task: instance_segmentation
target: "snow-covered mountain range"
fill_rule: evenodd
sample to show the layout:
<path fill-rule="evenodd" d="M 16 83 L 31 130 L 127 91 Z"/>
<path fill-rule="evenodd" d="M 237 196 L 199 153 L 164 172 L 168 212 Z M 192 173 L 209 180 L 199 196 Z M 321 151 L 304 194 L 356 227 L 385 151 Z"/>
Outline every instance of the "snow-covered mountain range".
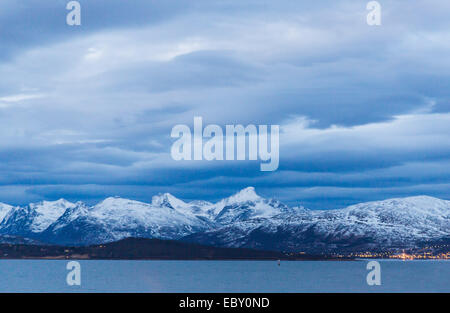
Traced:
<path fill-rule="evenodd" d="M 331 210 L 308 210 L 301 207 L 291 208 L 276 200 L 263 198 L 257 195 L 253 187 L 249 187 L 216 203 L 201 201 L 184 202 L 170 194 L 161 194 L 153 197 L 151 203 L 147 203 L 115 197 L 108 198 L 93 206 L 88 206 L 82 202 L 72 203 L 62 199 L 57 201 L 45 201 L 23 207 L 15 207 L 5 204 L 0 204 L 0 241 L 27 241 L 67 245 L 84 245 L 110 242 L 129 237 L 136 237 L 181 240 L 216 246 L 253 248 L 274 250 L 318 252 L 327 251 L 358 250 L 362 251 L 412 247 L 428 242 L 450 239 L 450 201 L 424 196 L 395 199 L 357 204 L 343 209 Z"/>

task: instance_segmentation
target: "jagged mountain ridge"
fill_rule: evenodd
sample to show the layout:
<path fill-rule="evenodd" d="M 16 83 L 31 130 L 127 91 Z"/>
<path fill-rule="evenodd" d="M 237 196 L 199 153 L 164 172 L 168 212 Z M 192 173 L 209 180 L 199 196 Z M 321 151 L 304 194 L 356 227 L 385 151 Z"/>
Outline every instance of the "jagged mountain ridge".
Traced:
<path fill-rule="evenodd" d="M 60 199 L 56 201 L 44 201 L 37 203 L 33 203 L 23 207 L 2 206 L 2 213 L 7 210 L 3 215 L 0 221 L 0 234 L 27 237 L 31 237 L 42 232 L 47 229 L 50 225 L 56 221 L 63 215 L 66 210 L 75 206 L 76 205 L 64 199 Z"/>
<path fill-rule="evenodd" d="M 216 203 L 201 201 L 185 202 L 168 193 L 153 196 L 151 204 L 117 197 L 110 197 L 93 206 L 88 206 L 82 202 L 72 203 L 62 199 L 57 201 L 47 201 L 22 207 L 14 207 L 4 204 L 0 205 L 0 235 L 22 237 L 42 242 L 67 245 L 88 245 L 116 241 L 124 238 L 135 237 L 183 240 L 203 244 L 225 247 L 239 247 L 289 251 L 374 250 L 396 247 L 410 247 L 419 243 L 450 237 L 450 201 L 423 196 L 362 203 L 338 210 L 318 211 L 307 210 L 301 207 L 291 208 L 276 200 L 263 198 L 256 194 L 254 188 L 250 187 Z"/>
<path fill-rule="evenodd" d="M 212 244 L 220 246 L 254 248 L 276 250 L 318 252 L 337 250 L 337 251 L 350 250 L 382 250 L 388 247 L 393 248 L 411 247 L 421 243 L 450 237 L 450 201 L 424 196 L 394 199 L 363 203 L 336 210 L 319 210 L 315 211 L 305 210 L 300 210 L 294 214 L 280 214 L 270 219 L 256 220 L 246 220 L 202 233 L 190 235 L 184 240 L 205 244 Z"/>
<path fill-rule="evenodd" d="M 197 217 L 193 214 L 184 214 L 173 207 L 174 202 L 181 206 L 182 201 L 170 196 L 173 203 L 168 202 L 169 195 L 164 195 L 153 198 L 153 202 L 150 204 L 118 197 L 109 197 L 91 208 L 80 202 L 74 209 L 68 211 L 44 231 L 40 237 L 42 240 L 53 243 L 83 245 L 116 241 L 124 238 L 135 237 L 167 239 L 177 239 L 190 234 L 208 229 L 210 225 L 207 221 Z"/>

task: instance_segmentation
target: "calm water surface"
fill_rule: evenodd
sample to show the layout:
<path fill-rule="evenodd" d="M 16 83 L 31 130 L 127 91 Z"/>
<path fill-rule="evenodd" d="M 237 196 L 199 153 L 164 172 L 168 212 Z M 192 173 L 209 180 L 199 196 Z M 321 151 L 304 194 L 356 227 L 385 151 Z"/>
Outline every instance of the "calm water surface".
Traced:
<path fill-rule="evenodd" d="M 66 281 L 66 267 L 67 261 L 55 260 L 0 260 L 0 292 L 450 292 L 450 261 L 400 261 L 380 260 L 382 281 L 382 286 L 368 286 L 366 282 L 366 267 L 367 261 L 337 262 L 316 262 L 283 261 L 279 267 L 275 261 L 99 261 L 95 260 L 81 261 L 81 286 L 67 286 Z"/>

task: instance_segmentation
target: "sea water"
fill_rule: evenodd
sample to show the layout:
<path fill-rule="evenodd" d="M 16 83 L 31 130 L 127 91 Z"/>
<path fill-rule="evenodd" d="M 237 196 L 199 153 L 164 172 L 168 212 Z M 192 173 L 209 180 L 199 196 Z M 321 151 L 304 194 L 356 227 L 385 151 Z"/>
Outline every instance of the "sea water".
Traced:
<path fill-rule="evenodd" d="M 68 261 L 58 260 L 0 260 L 0 292 L 208 292 L 273 292 L 277 293 L 308 292 L 450 292 L 450 261 L 401 261 L 379 260 L 381 267 L 381 286 L 369 286 L 366 281 L 369 270 L 365 269 L 368 261 L 282 261 L 279 267 L 276 261 L 125 261 L 91 260 L 79 261 L 81 268 L 81 286 L 69 286 L 65 280 L 69 271 L 66 267 Z"/>

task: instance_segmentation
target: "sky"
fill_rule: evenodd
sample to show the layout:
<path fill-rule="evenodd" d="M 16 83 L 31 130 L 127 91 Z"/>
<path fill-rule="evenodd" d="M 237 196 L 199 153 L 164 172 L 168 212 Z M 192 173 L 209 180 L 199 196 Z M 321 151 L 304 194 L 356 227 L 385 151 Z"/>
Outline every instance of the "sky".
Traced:
<path fill-rule="evenodd" d="M 164 0 L 81 0 L 81 26 L 66 25 L 66 0 L 1 0 L 0 5 L 0 201 L 16 205 L 62 198 L 90 203 L 115 195 L 148 202 L 156 193 L 169 192 L 186 201 L 197 199 L 215 201 L 251 185 L 263 196 L 314 209 L 331 209 L 366 201 L 420 195 L 450 199 L 450 2 L 446 0 L 381 1 L 381 26 L 367 26 L 367 0 L 286 1 L 248 0 Z M 260 161 L 176 161 L 171 158 L 171 129 L 177 124 L 193 125 L 194 116 L 202 116 L 204 124 L 280 125 L 280 163 L 277 172 L 259 171 Z"/>

